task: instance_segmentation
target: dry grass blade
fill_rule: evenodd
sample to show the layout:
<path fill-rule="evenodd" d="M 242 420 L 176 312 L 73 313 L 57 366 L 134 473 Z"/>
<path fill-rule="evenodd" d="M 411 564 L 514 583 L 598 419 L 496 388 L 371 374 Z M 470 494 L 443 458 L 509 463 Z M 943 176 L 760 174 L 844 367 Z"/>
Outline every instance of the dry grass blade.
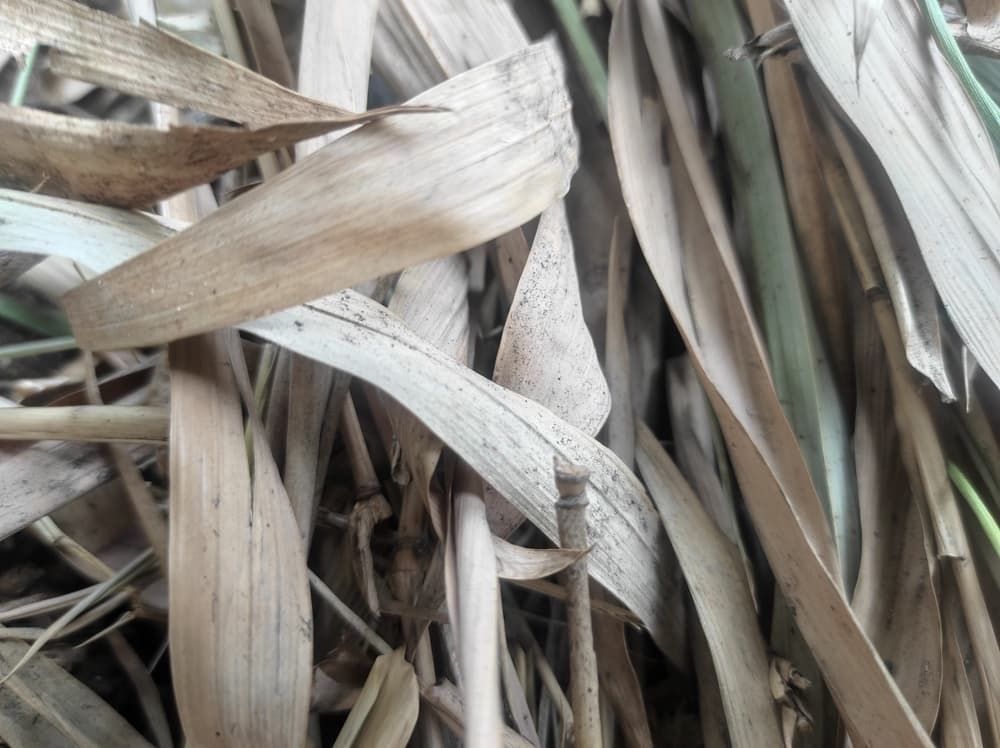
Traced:
<path fill-rule="evenodd" d="M 926 27 L 916 6 L 907 0 L 884 0 L 883 21 L 874 27 L 859 73 L 855 75 L 851 45 L 852 13 L 846 4 L 815 0 L 788 0 L 786 5 L 808 59 L 831 94 L 875 152 L 899 198 L 941 299 L 962 339 L 994 383 L 1000 383 L 1000 309 L 991 301 L 1000 283 L 1000 170 L 990 138 L 956 75 L 936 47 L 927 44 Z"/>
<path fill-rule="evenodd" d="M 136 690 L 140 704 L 149 727 L 158 748 L 170 748 L 174 745 L 170 729 L 158 689 L 145 664 L 125 638 L 119 631 L 110 631 L 107 637 L 107 642 L 119 663 Z"/>
<path fill-rule="evenodd" d="M 455 686 L 447 681 L 423 689 L 421 694 L 422 698 L 459 738 L 463 738 L 465 734 L 465 726 L 462 716 L 463 712 L 461 694 Z M 533 744 L 504 724 L 501 730 L 500 738 L 503 748 L 533 748 Z"/>
<path fill-rule="evenodd" d="M 559 573 L 587 554 L 586 549 L 566 548 L 544 549 L 525 548 L 508 542 L 498 537 L 492 537 L 497 567 L 497 576 L 502 579 L 511 580 L 528 580 L 539 579 Z"/>
<path fill-rule="evenodd" d="M 116 122 L 88 120 L 0 104 L 0 138 L 5 144 L 5 157 L 0 168 L 0 177 L 5 185 L 61 196 L 126 207 L 142 207 L 213 178 L 264 153 L 329 131 L 343 125 L 319 121 L 293 122 L 252 130 L 202 125 L 181 125 L 165 130 L 147 126 Z"/>
<path fill-rule="evenodd" d="M 88 688 L 45 656 L 36 656 L 0 690 L 0 737 L 12 748 L 147 748 L 151 745 L 123 718 Z M 29 647 L 17 642 L 0 642 L 0 662 L 5 670 L 24 657 Z"/>
<path fill-rule="evenodd" d="M 171 443 L 170 584 L 171 608 L 186 611 L 183 616 L 170 616 L 171 662 L 178 707 L 188 740 L 198 746 L 298 745 L 305 739 L 311 681 L 312 625 L 305 559 L 299 532 L 260 426 L 253 414 L 253 476 L 248 465 L 240 396 L 249 397 L 245 368 L 229 332 L 179 342 L 171 348 Z"/>
<path fill-rule="evenodd" d="M 894 679 L 928 733 L 933 729 L 940 701 L 942 677 L 941 618 L 931 572 L 931 567 L 920 506 L 909 490 L 892 413 L 892 399 L 885 356 L 873 317 L 861 313 L 856 328 L 857 407 L 854 438 L 862 535 L 862 553 L 858 581 L 852 600 L 853 609 L 884 660 L 892 663 Z"/>
<path fill-rule="evenodd" d="M 605 349 L 605 366 L 611 403 L 611 407 L 608 419 L 608 445 L 631 470 L 634 464 L 634 447 L 635 433 L 631 386 L 631 366 L 625 314 L 628 298 L 629 278 L 631 273 L 633 232 L 627 216 L 616 216 L 609 255 L 608 280 L 608 294 Z"/>
<path fill-rule="evenodd" d="M 99 449 L 83 445 L 63 442 L 55 443 L 46 442 L 12 453 L 8 450 L 0 464 L 0 538 L 6 538 L 56 509 L 72 501 L 92 489 L 113 479 L 116 473 Z M 133 458 L 147 459 L 153 455 L 150 447 L 134 447 L 128 451 Z"/>
<path fill-rule="evenodd" d="M 611 404 L 610 393 L 589 331 L 584 323 L 572 243 L 563 204 L 558 202 L 543 213 L 505 324 L 497 355 L 493 379 L 499 384 L 543 404 L 559 416 L 588 434 L 595 435 L 607 419 Z"/>
<path fill-rule="evenodd" d="M 780 157 L 785 189 L 811 297 L 839 382 L 850 379 L 849 327 L 843 313 L 844 276 L 845 264 L 833 230 L 826 192 L 815 151 L 816 144 L 811 122 L 792 65 L 786 60 L 773 57 L 761 63 L 768 104 Z M 748 0 L 746 4 L 754 32 L 761 34 L 778 25 L 778 16 L 771 0 Z"/>
<path fill-rule="evenodd" d="M 744 305 L 732 309 L 742 294 L 728 269 L 734 261 L 703 245 L 711 236 L 682 163 L 670 158 L 677 177 L 677 210 L 670 203 L 671 181 L 665 165 L 668 159 L 659 136 L 663 125 L 657 105 L 643 106 L 643 78 L 649 81 L 648 63 L 641 60 L 642 45 L 632 3 L 626 2 L 613 20 L 611 54 L 611 132 L 624 194 L 641 246 L 688 347 L 724 433 L 749 510 L 775 576 L 790 603 L 795 606 L 799 628 L 810 645 L 853 735 L 873 743 L 896 740 L 915 746 L 931 744 L 843 599 L 835 574 L 837 567 L 823 517 L 802 514 L 820 508 L 795 440 L 766 375 L 767 371 Z M 684 231 L 683 242 L 678 237 L 677 216 Z M 697 311 L 697 328 L 691 317 Z M 756 388 L 746 392 L 747 382 Z"/>
<path fill-rule="evenodd" d="M 878 22 L 881 15 L 883 0 L 854 0 L 854 18 L 853 37 L 856 70 L 860 71 L 861 62 L 873 29 Z"/>
<path fill-rule="evenodd" d="M 262 127 L 279 123 L 322 119 L 346 125 L 366 121 L 396 111 L 398 107 L 358 114 L 299 95 L 242 66 L 209 53 L 177 37 L 146 24 L 133 25 L 127 21 L 68 0 L 11 0 L 0 5 L 0 49 L 23 50 L 37 41 L 58 51 L 51 58 L 52 70 L 58 75 L 85 80 L 113 89 L 177 107 L 194 109 L 237 122 Z"/>
<path fill-rule="evenodd" d="M 959 613 L 959 602 L 955 598 L 951 584 L 945 586 L 943 617 L 944 680 L 942 693 L 940 723 L 941 729 L 941 743 L 943 748 L 983 748 L 984 745 L 974 698 L 959 638 L 961 625 Z"/>
<path fill-rule="evenodd" d="M 263 75 L 287 89 L 294 85 L 294 76 L 291 65 L 285 50 L 281 31 L 278 25 L 274 10 L 269 0 L 235 0 L 235 7 L 240 13 L 258 71 Z"/>
<path fill-rule="evenodd" d="M 558 54 L 552 42 L 543 42 L 446 82 L 413 101 L 454 106 L 454 112 L 375 123 L 325 147 L 264 186 L 240 198 L 145 255 L 65 297 L 66 306 L 80 344 L 97 349 L 163 341 L 245 320 L 418 262 L 450 254 L 496 236 L 539 213 L 566 190 L 576 163 L 576 145 Z M 295 278 L 296 283 L 274 283 L 275 274 Z M 328 193 L 329 179 L 337 181 L 337 192 Z"/>
<path fill-rule="evenodd" d="M 416 723 L 419 709 L 419 689 L 413 667 L 405 660 L 401 649 L 377 658 L 335 743 L 333 748 L 402 748 L 407 745 Z"/>
<path fill-rule="evenodd" d="M 65 406 L 61 407 L 0 408 L 0 439 L 13 440 L 29 440 L 62 439 L 73 441 L 166 444 L 169 418 L 165 408 L 158 406 Z"/>
<path fill-rule="evenodd" d="M 591 526 L 587 529 L 594 546 L 588 557 L 592 575 L 636 613 L 665 652 L 676 635 L 671 629 L 672 616 L 659 582 L 664 576 L 663 531 L 640 484 L 611 453 L 540 405 L 507 391 L 466 369 L 415 336 L 388 312 L 356 294 L 345 292 L 320 303 L 299 308 L 245 325 L 245 329 L 302 354 L 346 371 L 383 389 L 405 406 L 552 539 L 558 538 L 551 497 L 547 492 L 553 453 L 590 468 Z M 452 418 L 455 408 L 462 408 L 463 419 Z"/>
<path fill-rule="evenodd" d="M 760 635 L 743 565 L 736 548 L 718 529 L 703 508 L 680 473 L 647 426 L 640 422 L 637 426 L 637 461 L 670 536 L 692 595 L 719 680 L 730 738 L 734 746 L 780 745 L 781 738 L 768 685 L 768 663 L 763 639 Z"/>

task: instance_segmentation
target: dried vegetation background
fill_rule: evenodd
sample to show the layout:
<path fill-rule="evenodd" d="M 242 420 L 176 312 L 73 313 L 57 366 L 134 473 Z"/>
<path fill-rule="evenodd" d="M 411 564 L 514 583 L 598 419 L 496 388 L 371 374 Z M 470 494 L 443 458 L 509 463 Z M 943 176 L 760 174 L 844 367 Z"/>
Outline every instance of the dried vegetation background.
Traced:
<path fill-rule="evenodd" d="M 583 747 L 1000 746 L 1000 393 L 1000 58 L 1000 5 L 994 0 L 242 0 L 0 0 L 0 459 L 0 743 L 13 747 Z"/>

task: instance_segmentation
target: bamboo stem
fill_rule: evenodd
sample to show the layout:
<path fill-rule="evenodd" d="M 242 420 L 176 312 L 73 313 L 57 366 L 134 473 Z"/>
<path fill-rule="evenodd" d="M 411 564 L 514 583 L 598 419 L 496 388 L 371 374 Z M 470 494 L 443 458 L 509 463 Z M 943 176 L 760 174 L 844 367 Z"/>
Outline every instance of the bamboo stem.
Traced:
<path fill-rule="evenodd" d="M 85 406 L 20 407 L 0 408 L 0 440 L 68 440 L 92 442 L 166 444 L 170 420 L 166 408 L 153 406 L 119 406 L 89 405 Z"/>
<path fill-rule="evenodd" d="M 567 611 L 570 651 L 570 693 L 574 716 L 575 748 L 600 748 L 602 741 L 596 655 L 594 651 L 587 562 L 585 555 L 564 571 L 565 586 L 568 592 Z M 585 494 L 589 472 L 586 468 L 562 462 L 557 457 L 554 461 L 555 481 L 559 496 L 556 506 L 560 543 L 565 548 L 584 549 L 588 547 L 586 517 L 588 501 Z"/>

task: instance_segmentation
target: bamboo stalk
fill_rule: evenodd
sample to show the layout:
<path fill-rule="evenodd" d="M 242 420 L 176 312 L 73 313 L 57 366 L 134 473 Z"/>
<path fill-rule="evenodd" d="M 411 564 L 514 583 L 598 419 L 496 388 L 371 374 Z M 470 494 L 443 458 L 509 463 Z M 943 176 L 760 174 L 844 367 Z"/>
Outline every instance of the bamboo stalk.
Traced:
<path fill-rule="evenodd" d="M 567 613 L 570 649 L 570 689 L 574 718 L 575 744 L 577 748 L 601 748 L 602 740 L 596 655 L 594 649 L 586 555 L 574 563 L 564 572 L 565 584 L 568 590 Z M 564 548 L 585 549 L 587 545 L 586 515 L 588 502 L 585 493 L 589 472 L 586 468 L 562 462 L 557 457 L 554 461 L 555 481 L 559 496 L 556 506 L 560 543 Z"/>
<path fill-rule="evenodd" d="M 167 408 L 154 406 L 89 406 L 23 407 L 0 408 L 0 439 L 11 440 L 45 440 L 49 439 L 94 442 L 166 444 L 169 425 Z"/>

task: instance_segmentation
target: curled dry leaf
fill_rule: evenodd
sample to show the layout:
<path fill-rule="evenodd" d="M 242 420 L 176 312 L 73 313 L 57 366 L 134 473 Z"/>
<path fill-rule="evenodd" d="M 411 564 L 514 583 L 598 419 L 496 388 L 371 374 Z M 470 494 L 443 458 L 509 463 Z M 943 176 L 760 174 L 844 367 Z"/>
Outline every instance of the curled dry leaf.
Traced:
<path fill-rule="evenodd" d="M 375 123 L 331 144 L 144 255 L 66 296 L 65 303 L 79 343 L 93 349 L 160 342 L 242 321 L 422 261 L 450 254 L 491 238 L 534 216 L 565 192 L 576 163 L 576 145 L 558 52 L 548 40 L 448 81 L 413 100 L 453 107 L 451 112 Z M 338 185 L 334 194 L 328 191 L 331 178 Z M 439 158 L 443 148 L 450 158 Z"/>
<path fill-rule="evenodd" d="M 311 679 L 312 625 L 305 557 L 299 531 L 260 424 L 251 405 L 253 475 L 248 462 L 240 393 L 251 403 L 248 378 L 233 331 L 181 341 L 170 348 L 171 402 L 171 491 L 169 583 L 172 609 L 185 612 L 169 618 L 171 666 L 180 717 L 189 743 L 202 746 L 300 745 L 306 736 Z"/>
<path fill-rule="evenodd" d="M 401 110 L 397 107 L 356 114 L 297 94 L 236 63 L 226 60 L 146 23 L 135 24 L 70 0 L 11 0 L 0 5 L 0 48 L 21 52 L 36 42 L 54 48 L 49 61 L 54 74 L 85 81 L 181 108 L 193 109 L 255 127 L 323 119 L 343 126 L 359 123 Z"/>
<path fill-rule="evenodd" d="M 560 572 L 588 553 L 586 549 L 561 548 L 547 549 L 526 548 L 511 543 L 494 535 L 493 541 L 498 577 L 509 580 L 527 580 L 540 579 Z"/>
<path fill-rule="evenodd" d="M 811 514 L 819 505 L 795 439 L 771 385 L 740 285 L 730 272 L 736 260 L 720 246 L 710 249 L 703 246 L 709 237 L 718 237 L 718 209 L 702 215 L 710 200 L 697 203 L 683 163 L 671 160 L 680 201 L 675 214 L 670 199 L 673 192 L 661 135 L 663 124 L 657 104 L 643 106 L 643 79 L 650 80 L 649 62 L 642 59 L 643 50 L 633 3 L 626 0 L 613 20 L 610 60 L 610 128 L 625 197 L 642 249 L 682 334 L 722 427 L 749 511 L 770 564 L 786 598 L 795 606 L 799 627 L 811 647 L 852 733 L 874 743 L 893 740 L 929 747 L 930 742 L 844 600 L 836 576 L 836 564 L 823 515 Z M 682 115 L 672 123 L 693 137 Z M 684 232 L 684 242 L 678 238 L 677 217 Z"/>
<path fill-rule="evenodd" d="M 1000 167 L 989 135 L 954 71 L 935 45 L 927 43 L 926 28 L 919 9 L 908 0 L 883 0 L 883 18 L 871 31 L 868 49 L 856 74 L 851 46 L 852 12 L 847 3 L 829 3 L 822 0 L 789 0 L 785 3 L 807 56 L 828 91 L 873 150 L 886 171 L 903 208 L 938 293 L 961 338 L 994 383 L 1000 383 L 1000 308 L 993 301 L 1000 282 Z"/>
<path fill-rule="evenodd" d="M 5 157 L 0 165 L 0 181 L 7 186 L 124 207 L 142 207 L 196 185 L 208 182 L 223 172 L 248 161 L 258 155 L 343 126 L 338 123 L 318 121 L 282 123 L 257 130 L 244 130 L 230 127 L 182 125 L 164 129 L 118 122 L 89 120 L 0 104 L 0 138 L 5 144 Z"/>

